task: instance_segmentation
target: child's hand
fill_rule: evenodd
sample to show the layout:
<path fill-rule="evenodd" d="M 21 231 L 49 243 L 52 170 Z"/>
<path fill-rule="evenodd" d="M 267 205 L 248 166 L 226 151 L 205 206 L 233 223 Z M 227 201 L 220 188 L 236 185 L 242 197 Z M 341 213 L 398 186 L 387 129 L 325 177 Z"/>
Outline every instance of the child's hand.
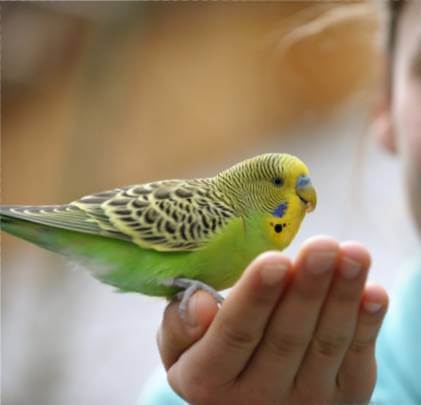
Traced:
<path fill-rule="evenodd" d="M 168 305 L 158 336 L 158 342 L 163 362 L 168 371 L 169 383 L 178 394 L 190 403 L 199 404 L 231 403 L 274 404 L 362 403 L 369 400 L 375 383 L 376 365 L 374 354 L 375 340 L 387 307 L 387 295 L 381 287 L 364 287 L 370 260 L 368 252 L 361 245 L 351 242 L 339 244 L 331 238 L 319 237 L 306 241 L 294 263 L 278 252 L 268 252 L 258 257 L 247 269 L 219 310 L 211 297 L 203 292 L 196 293 L 188 307 L 189 326 L 179 318 L 177 303 Z"/>

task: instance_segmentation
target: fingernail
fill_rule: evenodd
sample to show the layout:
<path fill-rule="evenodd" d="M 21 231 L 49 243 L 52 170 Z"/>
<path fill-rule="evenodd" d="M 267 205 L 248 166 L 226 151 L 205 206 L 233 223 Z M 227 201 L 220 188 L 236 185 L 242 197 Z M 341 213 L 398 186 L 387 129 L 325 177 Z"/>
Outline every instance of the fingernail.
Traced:
<path fill-rule="evenodd" d="M 194 294 L 189 300 L 187 308 L 187 312 L 186 321 L 189 327 L 193 328 L 197 326 L 196 308 L 197 306 L 198 294 Z"/>
<path fill-rule="evenodd" d="M 358 262 L 354 260 L 348 258 L 344 258 L 341 262 L 340 268 L 340 272 L 345 279 L 352 279 L 356 278 L 361 271 L 362 269 L 362 265 Z"/>
<path fill-rule="evenodd" d="M 286 273 L 288 269 L 288 265 L 284 263 L 271 263 L 263 266 L 260 272 L 261 279 L 263 284 L 269 286 L 273 286 L 277 284 L 282 280 Z"/>
<path fill-rule="evenodd" d="M 382 305 L 383 304 L 378 303 L 368 302 L 364 302 L 364 307 L 367 312 L 372 313 L 378 312 L 381 309 Z"/>
<path fill-rule="evenodd" d="M 307 270 L 315 274 L 319 274 L 324 273 L 332 269 L 336 261 L 336 254 L 332 253 L 324 252 L 316 252 L 310 254 L 307 259 L 306 264 Z"/>

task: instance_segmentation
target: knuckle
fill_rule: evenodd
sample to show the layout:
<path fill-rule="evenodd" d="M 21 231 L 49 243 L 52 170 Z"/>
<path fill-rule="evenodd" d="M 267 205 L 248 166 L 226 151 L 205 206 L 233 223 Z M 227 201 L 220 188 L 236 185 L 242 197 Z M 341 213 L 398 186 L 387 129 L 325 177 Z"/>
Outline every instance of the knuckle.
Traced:
<path fill-rule="evenodd" d="M 203 405 L 212 404 L 212 399 L 211 390 L 206 386 L 200 385 L 193 388 L 192 387 L 192 391 L 188 397 L 190 403 Z"/>
<path fill-rule="evenodd" d="M 359 291 L 355 291 L 348 288 L 332 288 L 331 295 L 332 301 L 338 302 L 340 303 L 349 304 L 354 302 L 358 302 L 360 297 L 359 295 Z"/>
<path fill-rule="evenodd" d="M 334 402 L 328 399 L 326 392 L 315 384 L 313 384 L 307 380 L 298 380 L 296 384 L 296 388 L 292 394 L 292 400 L 288 404 L 299 405 L 352 405 L 340 402 Z M 351 404 L 356 405 L 358 404 Z"/>
<path fill-rule="evenodd" d="M 171 387 L 177 394 L 190 403 L 204 405 L 211 404 L 213 400 L 213 391 L 207 381 L 202 375 L 198 374 L 191 374 L 187 373 L 183 375 L 181 379 L 175 377 L 174 373 L 169 372 L 167 376 L 168 382 Z"/>
<path fill-rule="evenodd" d="M 257 289 L 252 293 L 252 297 L 250 297 L 251 300 L 254 306 L 262 308 L 266 308 L 269 306 L 273 306 L 274 302 L 274 299 L 272 294 L 270 294 L 262 293 L 261 289 Z"/>
<path fill-rule="evenodd" d="M 343 353 L 346 349 L 349 343 L 349 339 L 347 335 L 325 336 L 321 336 L 319 335 L 314 338 L 312 346 L 314 351 L 318 354 L 324 357 L 332 358 L 337 356 Z"/>
<path fill-rule="evenodd" d="M 370 338 L 362 339 L 354 339 L 350 346 L 349 351 L 355 354 L 359 354 L 366 353 L 373 350 L 375 345 L 376 339 L 375 337 L 368 337 Z"/>
<path fill-rule="evenodd" d="M 279 358 L 283 358 L 287 356 L 292 353 L 295 353 L 300 351 L 304 351 L 307 346 L 308 342 L 307 340 L 301 337 L 294 335 L 285 333 L 275 338 L 269 338 L 265 340 L 265 345 L 271 353 L 275 356 Z"/>
<path fill-rule="evenodd" d="M 363 314 L 365 315 L 361 316 L 359 320 L 360 324 L 372 329 L 378 329 L 380 326 L 382 322 L 383 317 L 381 315 L 383 314 Z"/>
<path fill-rule="evenodd" d="M 189 392 L 188 397 L 189 403 L 195 404 L 206 405 L 210 404 L 215 403 L 214 398 L 214 391 L 211 386 L 201 379 L 194 379 L 190 381 L 189 385 L 191 391 Z"/>
<path fill-rule="evenodd" d="M 321 290 L 316 284 L 312 283 L 297 283 L 297 287 L 296 285 L 298 295 L 300 299 L 306 302 L 311 302 L 318 301 L 324 296 L 321 292 Z"/>
<path fill-rule="evenodd" d="M 249 330 L 243 330 L 230 326 L 220 327 L 219 335 L 224 345 L 231 349 L 238 350 L 240 351 L 251 346 L 255 346 L 257 343 L 259 338 Z"/>

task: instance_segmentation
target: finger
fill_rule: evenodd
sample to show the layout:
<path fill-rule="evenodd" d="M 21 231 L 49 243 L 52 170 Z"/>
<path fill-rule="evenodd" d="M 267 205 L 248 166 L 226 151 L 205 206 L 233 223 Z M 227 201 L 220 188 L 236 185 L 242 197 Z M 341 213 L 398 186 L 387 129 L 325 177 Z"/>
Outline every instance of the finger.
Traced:
<path fill-rule="evenodd" d="M 381 287 L 376 285 L 366 286 L 361 302 L 358 322 L 354 336 L 340 369 L 337 380 L 338 386 L 345 398 L 349 398 L 351 402 L 359 403 L 360 399 L 366 399 L 370 397 L 376 380 L 375 343 L 388 306 L 388 297 L 386 291 Z"/>
<path fill-rule="evenodd" d="M 180 356 L 185 351 L 194 343 L 201 338 L 212 321 L 218 310 L 217 303 L 211 295 L 203 291 L 199 291 L 190 299 L 187 311 L 187 318 L 185 322 L 179 315 L 179 302 L 172 302 L 166 308 L 162 322 L 157 334 L 157 341 L 162 361 L 167 370 Z"/>
<path fill-rule="evenodd" d="M 226 299 L 208 330 L 201 340 L 180 358 L 169 371 L 168 376 L 170 382 L 175 389 L 182 393 L 183 389 L 182 384 L 191 384 L 200 385 L 204 380 L 208 387 L 234 381 L 244 368 L 260 340 L 269 318 L 281 293 L 290 265 L 289 260 L 278 252 L 266 252 L 252 262 Z"/>
<path fill-rule="evenodd" d="M 329 395 L 336 390 L 336 379 L 338 371 L 354 334 L 357 322 L 359 305 L 370 262 L 370 256 L 367 250 L 360 244 L 356 242 L 341 243 L 340 257 L 335 275 L 325 301 L 322 308 L 316 330 L 297 376 L 296 385 L 298 391 L 309 391 L 321 398 L 325 395 Z"/>
<path fill-rule="evenodd" d="M 276 388 L 282 391 L 287 390 L 294 380 L 297 371 L 314 331 L 322 304 L 329 287 L 339 251 L 339 244 L 333 239 L 329 237 L 316 237 L 308 240 L 302 247 L 294 265 L 295 272 L 286 292 L 272 317 L 262 342 L 244 378 L 255 379 L 258 375 L 262 381 L 272 382 L 275 380 L 283 383 Z M 274 389 L 268 385 L 267 389 Z"/>

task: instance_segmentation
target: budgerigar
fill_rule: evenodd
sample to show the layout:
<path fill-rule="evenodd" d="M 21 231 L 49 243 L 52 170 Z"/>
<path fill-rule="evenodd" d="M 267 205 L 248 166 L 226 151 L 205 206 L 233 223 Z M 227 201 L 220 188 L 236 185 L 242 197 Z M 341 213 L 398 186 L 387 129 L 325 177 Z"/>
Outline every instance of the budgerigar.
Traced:
<path fill-rule="evenodd" d="M 316 192 L 310 181 L 308 169 L 301 160 L 289 154 L 265 154 L 244 161 L 210 178 L 187 180 L 168 180 L 130 186 L 90 195 L 68 204 L 40 206 L 2 206 L 0 211 L 1 227 L 5 231 L 81 263 L 92 271 L 96 278 L 123 291 L 132 291 L 154 296 L 174 297 L 177 293 L 182 295 L 182 312 L 186 307 L 189 298 L 197 289 L 205 289 L 220 298 L 216 291 L 232 286 L 250 261 L 261 252 L 272 249 L 281 250 L 288 246 L 296 234 L 306 212 L 312 211 L 316 205 Z"/>

